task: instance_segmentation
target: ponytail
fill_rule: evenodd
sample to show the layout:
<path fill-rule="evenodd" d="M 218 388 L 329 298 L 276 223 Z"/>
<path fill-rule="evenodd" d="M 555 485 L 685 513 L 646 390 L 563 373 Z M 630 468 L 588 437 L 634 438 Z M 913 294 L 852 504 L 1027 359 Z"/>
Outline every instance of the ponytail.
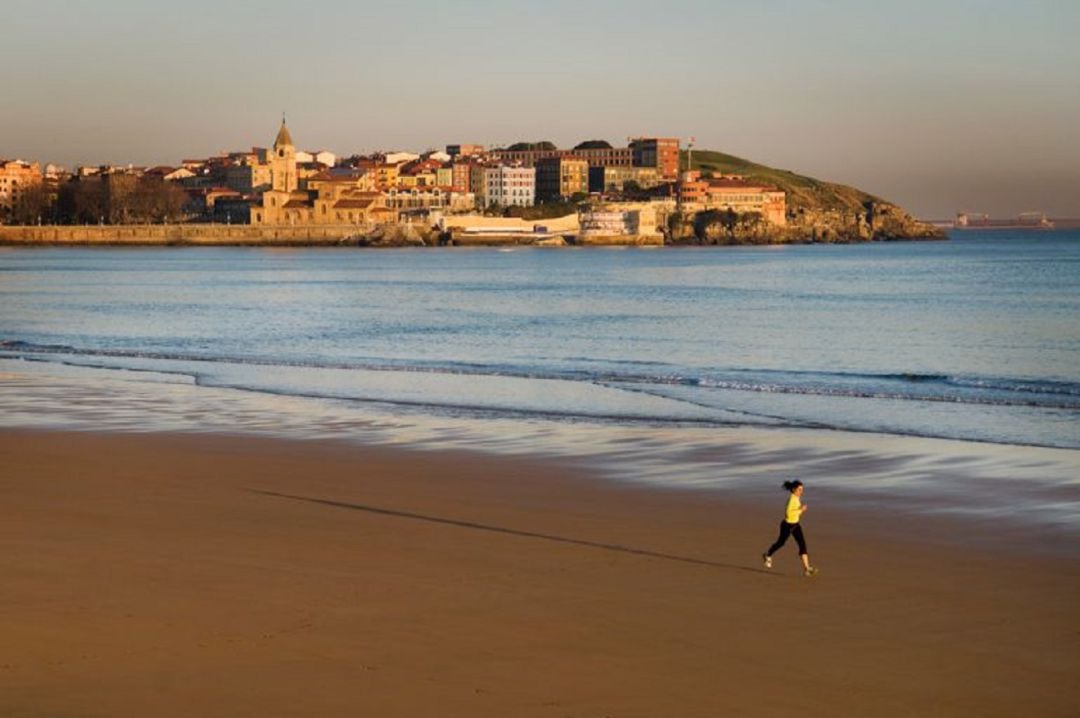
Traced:
<path fill-rule="evenodd" d="M 782 487 L 786 490 L 790 491 L 794 491 L 798 487 L 803 485 L 803 482 L 797 479 L 792 480 L 783 482 Z"/>

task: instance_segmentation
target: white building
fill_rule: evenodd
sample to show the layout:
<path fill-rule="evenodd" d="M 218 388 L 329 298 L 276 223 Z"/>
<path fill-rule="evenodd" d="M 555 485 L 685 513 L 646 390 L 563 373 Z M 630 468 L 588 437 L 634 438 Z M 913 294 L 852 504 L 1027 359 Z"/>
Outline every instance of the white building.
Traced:
<path fill-rule="evenodd" d="M 514 167 L 501 166 L 484 169 L 484 207 L 490 207 L 494 205 L 505 206 L 532 206 L 535 202 L 535 168 L 529 167 Z"/>
<path fill-rule="evenodd" d="M 407 152 L 391 152 L 385 154 L 384 163 L 388 165 L 395 165 L 420 159 L 420 155 Z"/>
<path fill-rule="evenodd" d="M 335 166 L 337 160 L 335 153 L 325 150 L 321 150 L 314 152 L 309 152 L 300 150 L 296 152 L 296 161 L 299 163 L 306 163 L 317 162 L 329 167 Z"/>

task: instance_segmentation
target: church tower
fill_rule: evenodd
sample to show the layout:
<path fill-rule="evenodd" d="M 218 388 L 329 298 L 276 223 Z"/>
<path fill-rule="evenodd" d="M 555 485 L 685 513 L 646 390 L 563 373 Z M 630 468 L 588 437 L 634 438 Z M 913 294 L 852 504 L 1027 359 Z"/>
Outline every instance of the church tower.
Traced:
<path fill-rule="evenodd" d="M 271 179 L 271 186 L 274 191 L 291 192 L 298 188 L 296 161 L 296 150 L 283 116 L 280 128 L 275 139 L 270 159 Z"/>

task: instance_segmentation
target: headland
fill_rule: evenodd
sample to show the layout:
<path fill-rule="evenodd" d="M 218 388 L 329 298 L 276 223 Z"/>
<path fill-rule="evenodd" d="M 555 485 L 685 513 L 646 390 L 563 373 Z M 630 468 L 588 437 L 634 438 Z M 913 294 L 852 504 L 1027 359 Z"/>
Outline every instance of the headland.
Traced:
<path fill-rule="evenodd" d="M 332 152 L 299 150 L 284 119 L 271 146 L 182 161 L 178 166 L 139 167 L 129 166 L 78 167 L 74 172 L 36 162 L 0 161 L 0 244 L 293 245 L 419 246 L 532 245 L 540 246 L 773 244 L 945 238 L 939 229 L 917 221 L 897 205 L 861 191 L 772 168 L 718 152 L 698 150 L 676 137 L 636 137 L 620 148 L 601 140 L 587 140 L 567 149 L 547 141 L 515 143 L 505 147 L 452 143 L 445 151 L 387 152 L 339 157 Z M 501 230 L 490 222 L 507 222 Z"/>

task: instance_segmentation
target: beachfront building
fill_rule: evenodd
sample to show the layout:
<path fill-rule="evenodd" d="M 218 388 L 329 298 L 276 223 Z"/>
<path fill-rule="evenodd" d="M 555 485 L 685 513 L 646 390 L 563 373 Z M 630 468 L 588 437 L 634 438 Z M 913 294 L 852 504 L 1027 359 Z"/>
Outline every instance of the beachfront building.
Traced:
<path fill-rule="evenodd" d="M 435 210 L 451 212 L 463 212 L 473 210 L 476 202 L 474 194 L 453 192 L 449 188 L 441 187 L 416 187 L 412 188 L 396 188 L 384 193 L 385 206 L 398 212 L 398 216 L 421 213 L 425 213 Z"/>
<path fill-rule="evenodd" d="M 684 173 L 679 192 L 679 198 L 684 210 L 690 212 L 709 210 L 730 210 L 740 214 L 756 213 L 772 225 L 782 226 L 786 224 L 786 192 L 775 187 L 739 176 L 725 176 L 703 179 L 697 171 Z"/>
<path fill-rule="evenodd" d="M 536 191 L 536 170 L 532 167 L 514 167 L 502 165 L 496 167 L 492 167 L 484 169 L 484 206 L 531 206 L 535 203 Z"/>
<path fill-rule="evenodd" d="M 580 237 L 585 240 L 612 237 L 636 236 L 641 237 L 656 237 L 660 234 L 657 209 L 647 204 L 635 204 L 626 208 L 615 205 L 608 207 L 595 207 L 584 209 L 579 213 Z"/>
<path fill-rule="evenodd" d="M 0 160 L 0 224 L 9 222 L 14 210 L 24 193 L 42 183 L 42 175 L 39 163 L 19 160 Z"/>
<path fill-rule="evenodd" d="M 541 201 L 549 201 L 569 198 L 577 194 L 586 194 L 589 190 L 589 164 L 587 160 L 576 157 L 565 156 L 544 158 L 536 161 L 536 200 Z"/>

